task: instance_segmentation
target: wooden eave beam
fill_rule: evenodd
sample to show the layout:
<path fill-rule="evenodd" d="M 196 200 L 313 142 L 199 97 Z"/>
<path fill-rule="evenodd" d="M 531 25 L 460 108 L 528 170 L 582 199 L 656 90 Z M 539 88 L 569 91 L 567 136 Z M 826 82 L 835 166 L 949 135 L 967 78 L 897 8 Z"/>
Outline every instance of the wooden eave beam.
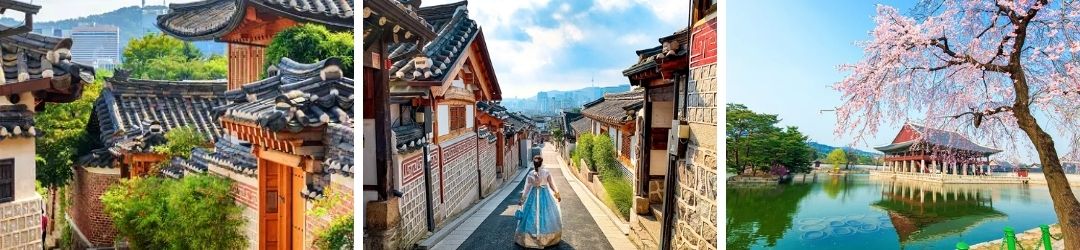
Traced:
<path fill-rule="evenodd" d="M 437 35 L 436 33 L 426 26 L 422 24 L 417 19 L 413 18 L 404 11 L 389 0 L 364 0 L 363 3 L 364 8 L 370 8 L 370 10 L 385 18 L 388 18 L 390 22 L 403 27 L 404 29 L 409 31 L 422 38 L 422 40 L 429 41 L 433 40 Z"/>
<path fill-rule="evenodd" d="M 7 84 L 0 84 L 0 96 L 6 96 L 26 92 L 30 92 L 42 90 L 46 90 L 51 88 L 51 82 L 52 78 L 42 78 L 38 79 L 25 81 Z"/>

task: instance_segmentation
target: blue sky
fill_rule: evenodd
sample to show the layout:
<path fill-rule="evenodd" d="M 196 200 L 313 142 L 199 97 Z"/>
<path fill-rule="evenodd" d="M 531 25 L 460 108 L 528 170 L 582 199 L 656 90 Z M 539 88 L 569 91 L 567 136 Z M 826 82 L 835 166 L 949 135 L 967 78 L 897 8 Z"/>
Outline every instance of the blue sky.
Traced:
<path fill-rule="evenodd" d="M 844 63 L 856 63 L 862 58 L 862 50 L 853 43 L 867 40 L 874 24 L 872 19 L 877 4 L 891 5 L 905 12 L 914 5 L 913 1 L 845 1 L 818 1 L 811 3 L 799 1 L 730 1 L 727 7 L 727 58 L 726 95 L 728 103 L 742 103 L 757 112 L 779 115 L 781 126 L 796 126 L 813 141 L 836 146 L 849 146 L 872 151 L 871 147 L 889 144 L 900 128 L 903 121 L 896 123 L 883 122 L 878 133 L 867 138 L 867 143 L 856 143 L 849 134 L 839 138 L 835 133 L 835 114 L 819 110 L 830 110 L 841 104 L 840 93 L 829 87 L 847 74 L 838 70 L 837 66 Z M 1011 161 L 1019 159 L 1025 162 L 1037 162 L 1030 141 L 1023 139 L 1014 145 L 1024 148 L 1006 148 L 1006 153 L 998 156 Z M 1055 139 L 1059 153 L 1068 152 L 1069 142 L 1050 124 L 1040 122 Z M 922 118 L 924 114 L 909 114 L 914 121 Z"/>
<path fill-rule="evenodd" d="M 610 0 L 590 1 L 568 0 L 473 0 L 468 3 L 470 17 L 477 21 L 483 30 L 497 76 L 502 88 L 504 98 L 534 96 L 538 91 L 555 90 L 568 90 L 591 86 L 594 78 L 597 86 L 610 86 L 630 83 L 620 72 L 636 62 L 637 56 L 633 51 L 658 46 L 658 38 L 671 34 L 687 25 L 688 6 L 677 1 L 653 0 Z M 459 0 L 427 0 L 422 2 L 423 6 L 427 6 L 455 2 Z"/>
<path fill-rule="evenodd" d="M 834 133 L 835 117 L 833 113 L 818 111 L 833 109 L 841 103 L 840 94 L 828 86 L 842 79 L 845 73 L 837 70 L 839 64 L 857 62 L 863 54 L 853 42 L 870 39 L 868 33 L 873 27 L 872 17 L 879 2 L 863 1 L 816 1 L 812 3 L 801 1 L 729 1 L 727 8 L 727 102 L 744 104 L 754 111 L 779 115 L 782 126 L 796 126 L 812 140 L 831 145 L 850 145 L 854 141 L 848 136 L 839 139 Z M 863 149 L 887 144 L 899 129 L 900 124 L 882 126 L 878 134 L 867 140 L 871 145 L 856 144 L 851 146 Z M 884 3 L 905 10 L 913 4 Z"/>

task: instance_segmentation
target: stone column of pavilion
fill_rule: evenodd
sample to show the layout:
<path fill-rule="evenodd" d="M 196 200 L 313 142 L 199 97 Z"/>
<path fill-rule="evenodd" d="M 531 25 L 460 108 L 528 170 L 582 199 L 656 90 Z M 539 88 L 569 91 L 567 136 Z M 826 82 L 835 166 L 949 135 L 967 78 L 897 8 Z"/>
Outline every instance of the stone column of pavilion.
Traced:
<path fill-rule="evenodd" d="M 2 247 L 23 248 L 36 248 L 40 246 L 42 225 L 38 223 L 44 210 L 42 196 L 35 191 L 36 169 L 36 137 L 40 135 L 34 124 L 34 114 L 45 108 L 45 103 L 65 103 L 73 101 L 81 97 L 83 86 L 94 80 L 94 71 L 92 67 L 72 62 L 70 52 L 72 39 L 45 36 L 28 32 L 32 29 L 32 16 L 40 10 L 39 6 L 8 0 L 0 0 L 0 4 L 9 10 L 24 13 L 24 24 L 18 27 L 0 27 L 0 52 L 2 63 L 0 74 L 0 212 L 0 238 Z"/>

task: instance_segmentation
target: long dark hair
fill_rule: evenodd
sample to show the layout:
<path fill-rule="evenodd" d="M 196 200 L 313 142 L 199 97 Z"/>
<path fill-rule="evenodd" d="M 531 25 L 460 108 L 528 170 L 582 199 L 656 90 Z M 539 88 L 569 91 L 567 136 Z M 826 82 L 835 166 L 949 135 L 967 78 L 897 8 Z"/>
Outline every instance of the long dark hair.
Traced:
<path fill-rule="evenodd" d="M 537 172 L 539 171 L 541 166 L 542 166 L 543 160 L 543 159 L 541 156 L 537 155 L 538 156 L 534 156 L 533 159 L 534 171 Z"/>

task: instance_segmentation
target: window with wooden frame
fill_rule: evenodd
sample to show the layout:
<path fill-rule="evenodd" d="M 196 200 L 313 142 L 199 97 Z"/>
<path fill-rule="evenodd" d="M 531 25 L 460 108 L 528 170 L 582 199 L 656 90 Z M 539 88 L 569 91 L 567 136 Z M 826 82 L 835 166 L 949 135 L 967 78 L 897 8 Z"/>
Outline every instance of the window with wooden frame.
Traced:
<path fill-rule="evenodd" d="M 465 106 L 450 106 L 449 109 L 449 113 L 450 131 L 457 130 L 466 127 L 466 110 Z"/>
<path fill-rule="evenodd" d="M 9 158 L 0 160 L 0 203 L 14 201 L 14 158 Z"/>

